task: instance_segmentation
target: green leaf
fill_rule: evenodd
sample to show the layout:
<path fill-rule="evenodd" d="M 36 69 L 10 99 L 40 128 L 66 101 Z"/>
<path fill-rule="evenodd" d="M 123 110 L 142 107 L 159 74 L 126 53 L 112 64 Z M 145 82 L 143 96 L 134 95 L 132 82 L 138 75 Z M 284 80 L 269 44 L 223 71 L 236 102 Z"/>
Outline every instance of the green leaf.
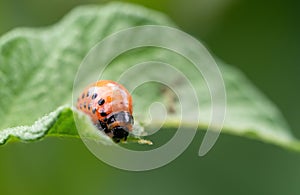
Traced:
<path fill-rule="evenodd" d="M 70 136 L 79 137 L 74 121 L 74 117 L 85 118 L 84 122 L 79 124 L 85 127 L 87 135 L 93 138 L 97 137 L 106 143 L 111 143 L 110 139 L 102 135 L 95 135 L 96 130 L 88 121 L 86 117 L 72 109 L 72 93 L 75 76 L 80 64 L 87 53 L 93 46 L 107 36 L 122 29 L 142 25 L 156 25 L 175 26 L 169 19 L 160 13 L 137 6 L 120 3 L 113 3 L 103 6 L 85 6 L 79 7 L 74 10 L 58 23 L 49 27 L 37 29 L 20 28 L 12 31 L 0 38 L 0 116 L 1 120 L 0 127 L 0 145 L 9 140 L 33 141 L 48 136 Z M 227 95 L 227 112 L 223 132 L 257 139 L 300 151 L 299 141 L 293 137 L 289 128 L 277 108 L 252 85 L 241 72 L 219 61 L 218 64 L 221 70 L 225 83 Z M 135 63 L 153 59 L 174 63 L 181 70 L 189 75 L 195 85 L 199 80 L 193 69 L 186 68 L 188 61 L 180 56 L 173 54 L 169 51 L 163 51 L 156 49 L 144 49 L 120 56 L 109 66 L 104 75 L 110 79 L 118 79 L 117 75 Z M 135 117 L 142 123 L 148 116 L 147 108 L 153 101 L 167 102 L 170 94 L 162 95 L 161 86 L 156 84 L 150 84 L 142 87 L 133 95 L 135 107 Z M 201 108 L 203 113 L 200 128 L 204 129 L 208 126 L 210 113 L 209 109 L 210 105 L 206 87 L 203 81 L 196 92 L 199 97 Z M 167 118 L 165 125 L 169 128 L 177 128 L 180 115 L 176 113 Z M 119 45 L 112 45 L 107 51 L 111 51 Z M 181 121 L 188 126 L 194 121 Z M 152 123 L 161 123 L 160 119 L 156 118 Z"/>

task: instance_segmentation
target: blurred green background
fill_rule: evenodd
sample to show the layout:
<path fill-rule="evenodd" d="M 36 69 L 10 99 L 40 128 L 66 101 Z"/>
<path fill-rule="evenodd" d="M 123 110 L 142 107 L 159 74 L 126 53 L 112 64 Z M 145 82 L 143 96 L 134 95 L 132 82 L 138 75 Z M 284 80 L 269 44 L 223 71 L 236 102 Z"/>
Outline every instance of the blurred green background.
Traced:
<path fill-rule="evenodd" d="M 204 157 L 198 157 L 197 153 L 203 132 L 198 134 L 190 148 L 177 159 L 166 166 L 153 171 L 141 172 L 129 172 L 116 169 L 103 163 L 91 154 L 81 141 L 76 139 L 48 138 L 42 141 L 29 144 L 19 143 L 10 143 L 0 148 L 0 194 L 135 194 L 268 194 L 300 194 L 300 155 L 274 146 L 243 138 L 226 135 L 221 135 L 213 150 Z M 133 0 L 124 2 L 130 2 L 135 3 L 164 12 L 168 15 L 186 32 L 202 40 L 212 53 L 226 62 L 235 66 L 243 71 L 253 83 L 267 95 L 271 100 L 277 104 L 290 125 L 295 135 L 300 138 L 299 112 L 300 106 L 300 92 L 299 88 L 300 80 L 300 2 L 295 0 L 275 0 L 271 1 L 245 0 Z M 102 3 L 110 1 L 92 0 L 43 1 L 35 0 L 0 0 L 0 35 L 20 26 L 35 27 L 50 25 L 56 22 L 70 10 L 78 5 L 93 3 Z"/>

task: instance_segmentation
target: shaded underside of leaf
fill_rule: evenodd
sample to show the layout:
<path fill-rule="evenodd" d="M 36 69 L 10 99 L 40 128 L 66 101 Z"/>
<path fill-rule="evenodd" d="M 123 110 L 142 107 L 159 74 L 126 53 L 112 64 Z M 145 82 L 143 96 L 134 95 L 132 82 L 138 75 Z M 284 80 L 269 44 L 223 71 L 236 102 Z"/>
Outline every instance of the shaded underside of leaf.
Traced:
<path fill-rule="evenodd" d="M 73 83 L 79 66 L 89 50 L 97 43 L 107 36 L 120 30 L 141 25 L 158 25 L 175 26 L 169 19 L 160 13 L 137 6 L 120 3 L 113 3 L 103 6 L 85 6 L 79 7 L 74 10 L 58 23 L 49 27 L 37 29 L 20 28 L 12 31 L 0 38 L 0 116 L 1 120 L 0 127 L 0 144 L 4 143 L 10 138 L 17 138 L 24 141 L 29 141 L 39 139 L 47 135 L 60 136 L 70 136 L 79 137 L 75 125 L 71 106 L 72 98 Z M 218 61 L 226 87 L 227 99 L 227 109 L 223 132 L 249 137 L 279 145 L 288 148 L 300 150 L 299 142 L 291 135 L 289 128 L 277 108 L 252 85 L 241 72 L 223 63 Z M 180 56 L 172 54 L 168 51 L 163 51 L 155 50 L 135 51 L 136 55 L 127 55 L 121 56 L 113 62 L 106 71 L 106 77 L 115 80 L 118 72 L 121 72 L 131 64 L 148 60 L 170 61 L 179 69 L 190 77 L 192 82 L 198 79 L 193 69 L 187 69 L 188 61 Z M 148 113 L 144 112 L 152 102 L 167 102 L 161 91 L 161 86 L 151 84 L 133 94 L 135 109 L 135 116 L 142 122 Z M 206 85 L 202 83 L 197 90 L 200 101 L 201 113 L 200 128 L 205 130 L 209 123 L 210 109 L 211 104 Z M 166 126 L 176 129 L 179 122 L 180 116 L 175 114 L 164 122 Z M 151 91 L 150 95 L 145 95 L 145 91 Z M 188 125 L 189 121 L 180 121 Z M 159 119 L 153 122 L 160 123 Z M 113 50 L 113 46 L 107 50 Z"/>

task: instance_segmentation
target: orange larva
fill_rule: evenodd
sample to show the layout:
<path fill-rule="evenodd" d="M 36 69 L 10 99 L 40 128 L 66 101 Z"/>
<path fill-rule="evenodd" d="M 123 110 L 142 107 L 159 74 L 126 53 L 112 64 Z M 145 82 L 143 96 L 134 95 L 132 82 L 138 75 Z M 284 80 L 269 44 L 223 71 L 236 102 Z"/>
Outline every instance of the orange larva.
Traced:
<path fill-rule="evenodd" d="M 116 142 L 127 139 L 128 134 L 132 131 L 132 127 L 134 122 L 132 114 L 132 98 L 129 92 L 121 85 L 113 81 L 107 80 L 101 80 L 92 84 L 85 88 L 78 98 L 77 103 L 77 108 L 85 113 L 90 116 L 93 122 L 99 130 L 103 131 L 109 136 Z"/>

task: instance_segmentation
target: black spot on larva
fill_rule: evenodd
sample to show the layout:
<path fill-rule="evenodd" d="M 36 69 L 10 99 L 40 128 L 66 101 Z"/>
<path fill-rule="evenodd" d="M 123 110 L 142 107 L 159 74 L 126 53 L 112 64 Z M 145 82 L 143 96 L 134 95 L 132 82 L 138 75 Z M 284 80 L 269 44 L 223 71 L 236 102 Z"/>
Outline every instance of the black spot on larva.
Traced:
<path fill-rule="evenodd" d="M 98 105 L 100 105 L 100 106 L 104 104 L 105 102 L 106 101 L 102 98 L 98 101 Z"/>
<path fill-rule="evenodd" d="M 95 99 L 98 95 L 99 94 L 95 93 L 92 95 L 92 99 Z"/>
<path fill-rule="evenodd" d="M 107 114 L 105 111 L 101 111 L 100 114 L 100 115 L 104 117 L 108 115 Z"/>
<path fill-rule="evenodd" d="M 107 124 L 103 122 L 100 120 L 98 120 L 99 122 L 100 127 L 104 130 L 107 130 Z"/>
<path fill-rule="evenodd" d="M 86 102 L 84 102 L 83 107 L 86 108 Z"/>
<path fill-rule="evenodd" d="M 87 97 L 89 97 L 90 93 L 90 91 L 87 92 Z"/>
<path fill-rule="evenodd" d="M 81 98 L 82 96 L 82 100 L 85 96 L 85 94 L 83 92 Z"/>
<path fill-rule="evenodd" d="M 96 110 L 96 108 L 93 108 L 92 111 L 93 114 L 95 114 Z"/>
<path fill-rule="evenodd" d="M 91 104 L 88 104 L 88 110 L 90 110 L 91 106 Z"/>
<path fill-rule="evenodd" d="M 111 124 L 116 121 L 115 116 L 113 114 L 112 116 L 108 118 L 107 123 L 108 125 Z"/>

